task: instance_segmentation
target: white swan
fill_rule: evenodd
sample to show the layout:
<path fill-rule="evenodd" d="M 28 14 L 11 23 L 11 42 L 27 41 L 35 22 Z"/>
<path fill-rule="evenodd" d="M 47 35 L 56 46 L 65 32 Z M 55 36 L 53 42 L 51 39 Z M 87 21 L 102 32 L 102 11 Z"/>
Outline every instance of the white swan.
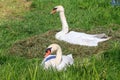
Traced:
<path fill-rule="evenodd" d="M 64 10 L 63 6 L 57 6 L 55 7 L 54 7 L 51 13 L 52 14 L 56 13 L 54 12 L 59 12 L 60 18 L 62 25 L 62 30 L 55 35 L 56 39 L 65 41 L 72 44 L 82 45 L 89 46 L 97 46 L 99 42 L 105 41 L 111 38 L 109 37 L 104 34 L 93 34 L 95 35 L 91 34 L 87 34 L 85 33 L 72 31 L 68 32 L 69 30 L 68 31 L 68 26 L 64 12 Z"/>
<path fill-rule="evenodd" d="M 45 58 L 44 59 L 41 64 L 42 66 L 43 64 L 44 69 L 48 69 L 51 68 L 55 69 L 59 71 L 65 69 L 66 69 L 67 66 L 72 65 L 74 60 L 73 59 L 72 54 L 67 55 L 63 55 L 62 57 L 62 52 L 61 47 L 57 44 L 51 44 L 46 50 Z M 49 55 L 54 52 L 55 52 L 56 52 L 56 55 Z"/>

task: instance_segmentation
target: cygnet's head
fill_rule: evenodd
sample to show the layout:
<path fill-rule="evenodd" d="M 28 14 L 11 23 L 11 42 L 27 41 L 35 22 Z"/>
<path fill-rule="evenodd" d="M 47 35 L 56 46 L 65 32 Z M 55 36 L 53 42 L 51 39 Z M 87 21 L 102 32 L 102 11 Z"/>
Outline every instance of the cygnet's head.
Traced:
<path fill-rule="evenodd" d="M 59 6 L 54 7 L 52 11 L 51 10 L 51 14 L 53 14 L 57 12 L 64 12 L 64 10 L 63 6 L 59 5 Z"/>
<path fill-rule="evenodd" d="M 46 57 L 57 50 L 57 49 L 61 47 L 57 44 L 52 44 L 48 46 L 45 52 L 46 52 L 44 57 Z"/>

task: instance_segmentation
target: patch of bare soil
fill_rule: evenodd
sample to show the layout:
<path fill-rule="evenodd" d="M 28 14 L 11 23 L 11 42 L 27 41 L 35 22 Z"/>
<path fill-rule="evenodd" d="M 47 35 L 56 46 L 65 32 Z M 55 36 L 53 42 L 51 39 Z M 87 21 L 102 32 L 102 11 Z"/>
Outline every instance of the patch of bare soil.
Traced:
<path fill-rule="evenodd" d="M 76 45 L 70 44 L 66 42 L 57 40 L 55 39 L 55 35 L 57 31 L 56 30 L 48 31 L 46 33 L 39 35 L 34 36 L 26 39 L 24 40 L 19 41 L 13 44 L 9 50 L 10 54 L 21 56 L 27 57 L 28 58 L 39 57 L 43 57 L 43 52 L 44 54 L 46 47 L 47 49 L 47 46 L 53 43 L 56 43 L 60 45 L 62 49 L 63 53 L 64 54 L 68 54 L 72 53 L 74 57 L 75 56 L 82 57 L 82 56 L 86 56 L 99 53 L 102 53 L 108 50 L 113 48 L 114 46 L 113 47 L 113 42 L 114 42 L 118 41 L 120 44 L 120 25 L 115 25 L 111 24 L 109 28 L 103 28 L 99 27 L 93 30 L 87 31 L 87 33 L 105 33 L 110 36 L 113 37 L 109 40 L 98 44 L 100 45 L 96 47 L 91 47 Z M 81 31 L 80 29 L 76 29 L 76 31 Z M 114 27 L 115 26 L 117 27 Z"/>
<path fill-rule="evenodd" d="M 16 18 L 20 18 L 20 15 L 26 11 L 28 11 L 30 8 L 30 6 L 32 2 L 27 0 L 1 0 L 0 3 L 0 19 L 3 19 L 1 20 L 6 19 L 7 19 L 11 18 L 9 19 L 14 18 L 15 19 Z"/>

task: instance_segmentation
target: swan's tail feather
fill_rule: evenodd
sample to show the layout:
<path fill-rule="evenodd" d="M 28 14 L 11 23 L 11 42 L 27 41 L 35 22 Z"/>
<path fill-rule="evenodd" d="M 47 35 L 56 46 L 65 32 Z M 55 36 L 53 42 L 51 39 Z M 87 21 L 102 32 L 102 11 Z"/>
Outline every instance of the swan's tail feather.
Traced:
<path fill-rule="evenodd" d="M 108 38 L 103 38 L 99 41 L 103 42 L 101 41 L 106 41 L 112 38 L 110 37 L 106 37 Z"/>
<path fill-rule="evenodd" d="M 70 55 L 66 55 L 73 59 L 72 54 L 68 54 Z"/>
<path fill-rule="evenodd" d="M 108 40 L 112 37 L 107 37 L 109 36 L 104 33 L 101 34 L 97 34 L 94 36 L 101 39 L 105 39 Z"/>
<path fill-rule="evenodd" d="M 99 38 L 99 40 L 100 42 L 109 40 L 111 37 L 107 37 L 109 36 L 104 33 L 100 34 L 97 34 L 93 37 Z"/>

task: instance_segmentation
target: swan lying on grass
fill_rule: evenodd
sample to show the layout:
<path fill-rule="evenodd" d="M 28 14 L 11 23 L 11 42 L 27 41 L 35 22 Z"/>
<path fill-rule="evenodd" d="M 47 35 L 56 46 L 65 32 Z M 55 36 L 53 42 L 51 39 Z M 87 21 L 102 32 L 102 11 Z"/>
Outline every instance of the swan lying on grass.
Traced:
<path fill-rule="evenodd" d="M 68 32 L 69 31 L 68 26 L 64 12 L 64 10 L 63 6 L 57 6 L 55 7 L 54 7 L 51 13 L 52 14 L 57 13 L 55 12 L 59 12 L 60 18 L 62 25 L 62 30 L 55 35 L 55 37 L 56 39 L 65 41 L 69 43 L 74 44 L 88 46 L 98 46 L 98 43 L 101 42 L 105 41 L 110 39 L 110 37 L 109 37 L 103 33 L 104 34 L 87 34 L 85 33 L 72 31 Z"/>
<path fill-rule="evenodd" d="M 60 46 L 57 44 L 50 44 L 52 45 L 48 46 L 48 49 L 47 47 L 45 57 L 41 64 L 42 66 L 43 64 L 44 69 L 47 69 L 52 68 L 58 70 L 58 71 L 66 69 L 66 67 L 72 65 L 74 61 L 72 55 L 73 54 L 66 55 L 62 55 L 62 51 Z M 53 53 L 56 52 L 56 55 L 51 55 L 51 53 Z"/>

